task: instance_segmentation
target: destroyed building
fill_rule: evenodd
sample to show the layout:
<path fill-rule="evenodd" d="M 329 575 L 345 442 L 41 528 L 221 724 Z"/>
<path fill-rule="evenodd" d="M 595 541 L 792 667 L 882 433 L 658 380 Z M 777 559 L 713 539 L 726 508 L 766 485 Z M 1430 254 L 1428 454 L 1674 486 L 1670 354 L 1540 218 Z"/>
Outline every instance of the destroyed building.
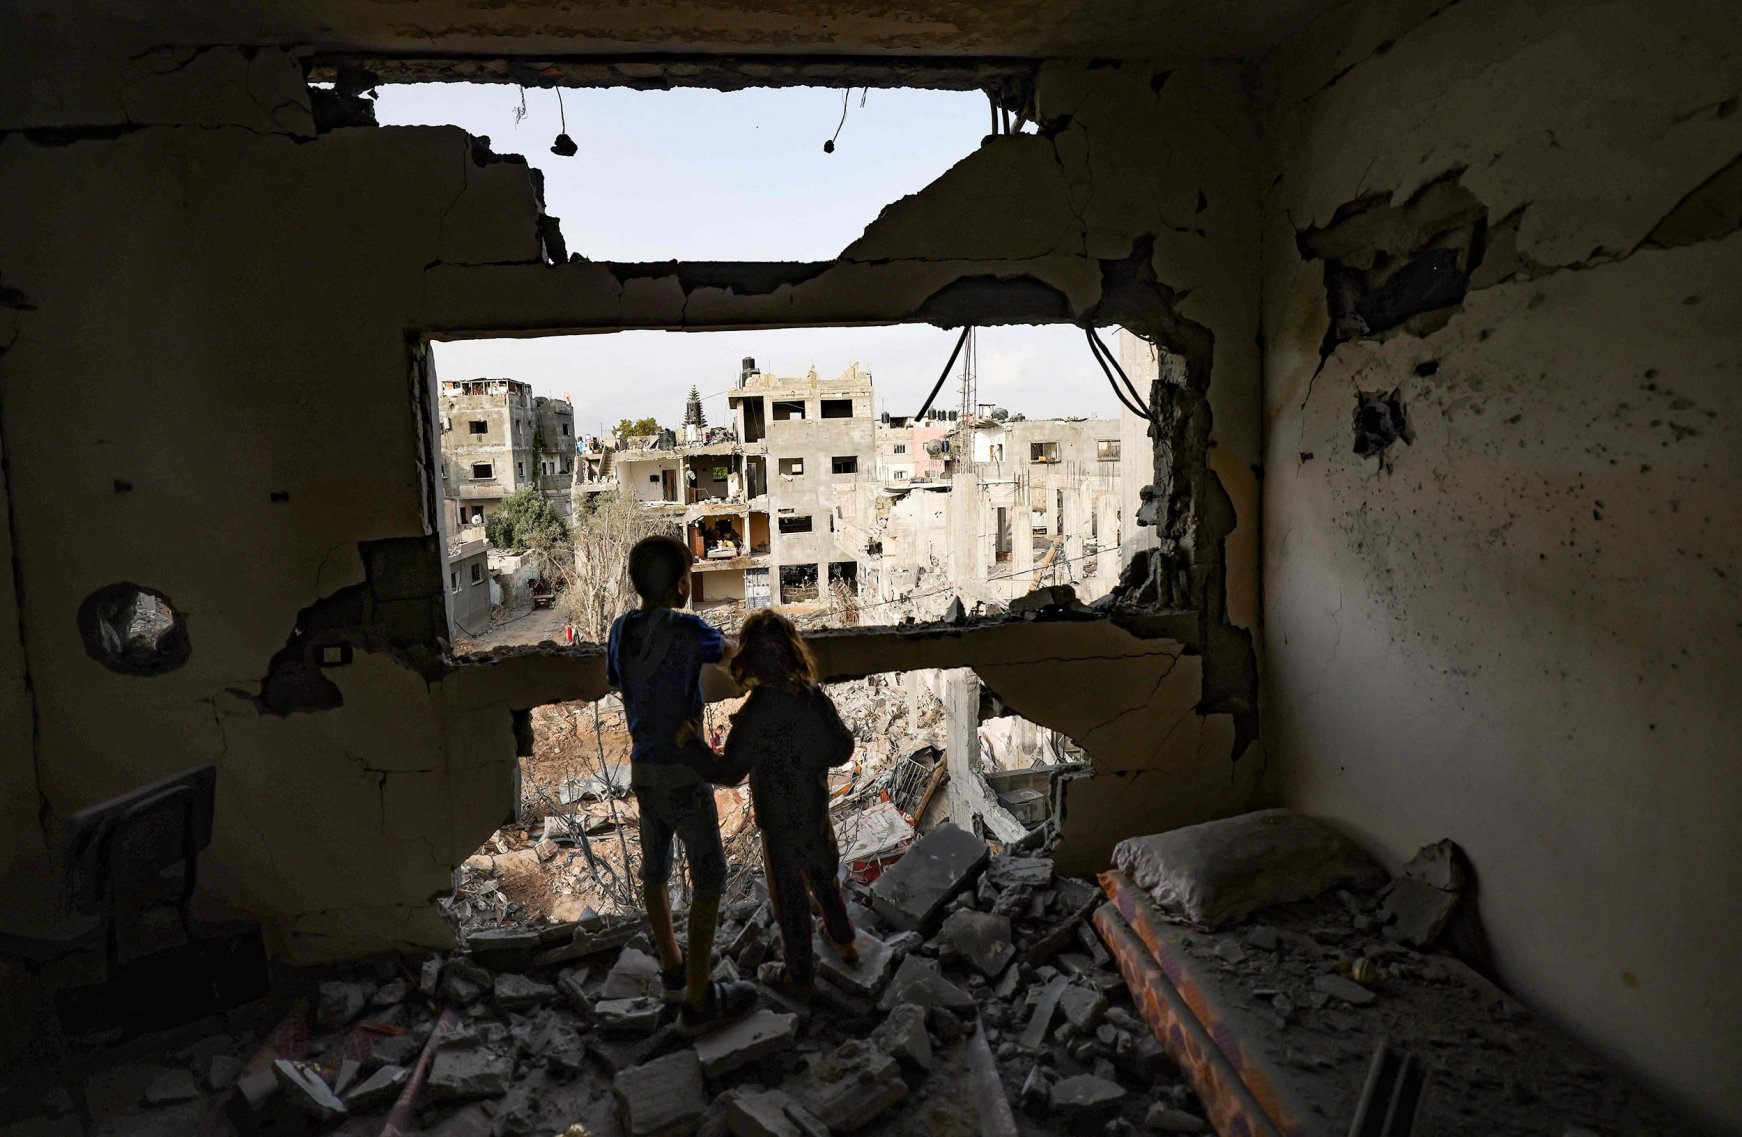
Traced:
<path fill-rule="evenodd" d="M 477 526 L 500 506 L 502 499 L 520 489 L 534 486 L 565 517 L 570 511 L 577 449 L 572 405 L 566 400 L 533 395 L 530 384 L 510 379 L 442 380 L 439 408 L 442 470 L 445 484 L 458 493 L 460 525 Z"/>
<path fill-rule="evenodd" d="M 1369 943 L 1379 902 L 1359 886 L 1222 937 L 1150 920 L 1119 881 L 1090 919 L 1127 961 L 1164 938 L 1203 975 L 1275 993 L 1225 1030 L 1186 1039 L 1218 1077 L 1235 1067 L 1215 1037 L 1284 1043 L 1329 1022 L 1371 1057 L 1387 998 L 1481 1014 L 1444 1029 L 1519 1060 L 1568 1035 L 1593 1054 L 1559 1072 L 1598 1085 L 1614 1067 L 1676 1111 L 1665 1133 L 1740 1130 L 1742 809 L 1736 791 L 1738 630 L 1738 385 L 1742 8 L 1725 0 L 1568 4 L 1335 2 L 855 5 L 655 0 L 628 6 L 293 0 L 135 8 L 18 0 L 0 37 L 0 577 L 0 814 L 9 914 L 51 911 L 69 818 L 194 766 L 215 770 L 215 808 L 198 875 L 197 914 L 258 925 L 275 960 L 311 965 L 454 948 L 436 904 L 460 862 L 512 812 L 519 725 L 533 706 L 606 692 L 600 653 L 586 646 L 454 659 L 447 650 L 434 339 L 620 330 L 1052 323 L 1125 330 L 1181 360 L 1148 383 L 1145 447 L 1121 434 L 1120 465 L 1147 464 L 1137 515 L 1154 533 L 1107 605 L 952 625 L 819 631 L 811 639 L 829 678 L 965 666 L 1028 720 L 1065 732 L 1093 758 L 1093 775 L 1068 783 L 1053 868 L 1064 879 L 1109 871 L 1118 842 L 1281 806 L 1318 818 L 1370 851 L 1402 896 L 1440 887 L 1404 866 L 1443 837 L 1464 851 L 1492 994 L 1404 944 L 1336 966 L 1335 943 Z M 455 127 L 371 127 L 371 86 L 433 79 L 543 88 L 933 87 L 989 93 L 990 133 L 943 176 L 881 210 L 840 254 L 811 263 L 595 260 L 539 207 L 544 140 L 516 159 Z M 1083 1069 L 1048 1088 L 1071 1109 L 1108 1102 L 1096 1004 L 1088 971 L 1018 1016 L 1047 1027 L 1073 987 Z M 444 953 L 422 1004 L 544 1008 L 547 994 Z M 499 1019 L 487 1019 L 440 1063 L 444 1079 L 506 1077 Z M 635 1064 L 624 1095 L 707 1084 L 701 1055 L 689 1049 Z M 418 987 L 397 972 L 331 992 L 331 1023 Z M 12 1060 L 36 984 L 15 968 L 0 985 Z M 1008 900 L 1035 936 L 1064 920 L 1043 882 Z M 1497 1111 L 1548 1100 L 1490 1065 Z M 854 1053 L 805 1077 L 862 1067 L 893 1097 L 890 1064 Z M 924 1015 L 929 1044 L 966 1039 L 950 1006 Z M 298 1067 L 282 1077 L 316 1109 L 327 1095 Z M 1541 1132 L 1602 1131 L 1563 1114 Z M 164 1092 L 205 1094 L 180 1067 Z M 948 1004 L 922 962 L 908 978 Z"/>

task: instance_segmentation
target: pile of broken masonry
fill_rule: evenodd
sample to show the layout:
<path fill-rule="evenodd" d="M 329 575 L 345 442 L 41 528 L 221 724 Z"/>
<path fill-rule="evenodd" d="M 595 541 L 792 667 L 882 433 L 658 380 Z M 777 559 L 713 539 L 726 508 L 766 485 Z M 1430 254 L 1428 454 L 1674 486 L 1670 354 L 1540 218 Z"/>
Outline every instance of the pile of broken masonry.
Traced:
<path fill-rule="evenodd" d="M 947 823 L 927 835 L 868 889 L 849 884 L 850 908 L 860 931 L 858 962 L 849 966 L 818 940 L 819 996 L 806 1007 L 767 990 L 749 1018 L 692 1042 L 677 1034 L 642 920 L 590 920 L 540 929 L 505 928 L 470 936 L 465 949 L 421 963 L 385 959 L 320 983 L 315 1017 L 321 1031 L 298 1058 L 255 1063 L 233 1090 L 227 1113 L 241 1134 L 380 1133 L 386 1109 L 392 1124 L 434 1134 L 661 1137 L 694 1133 L 746 1137 L 981 1133 L 985 1110 L 1002 1117 L 1004 1131 L 1036 1135 L 1205 1131 L 1201 1109 L 1149 1029 L 1133 1013 L 1122 981 L 1087 918 L 1105 897 L 1089 882 L 1057 876 L 1047 858 L 993 856 L 982 839 Z M 753 978 L 778 952 L 779 937 L 765 898 L 728 905 L 717 938 L 717 978 Z M 995 1065 L 1003 1097 L 972 1083 L 977 1057 L 981 1077 Z"/>

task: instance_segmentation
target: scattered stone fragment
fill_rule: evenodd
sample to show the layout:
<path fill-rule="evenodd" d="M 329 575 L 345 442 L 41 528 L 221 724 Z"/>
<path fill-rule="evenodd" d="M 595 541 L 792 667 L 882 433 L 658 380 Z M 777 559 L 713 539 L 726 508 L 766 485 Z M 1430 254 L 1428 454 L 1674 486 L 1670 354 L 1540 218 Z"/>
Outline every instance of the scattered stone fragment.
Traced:
<path fill-rule="evenodd" d="M 1066 1020 L 1079 1031 L 1090 1031 L 1098 1024 L 1108 1005 L 1107 1000 L 1099 991 L 1076 984 L 1068 984 L 1059 999 L 1059 1006 Z"/>
<path fill-rule="evenodd" d="M 367 1005 L 373 989 L 358 983 L 330 980 L 319 983 L 317 991 L 316 1022 L 323 1028 L 330 1030 L 345 1026 L 357 1017 Z"/>
<path fill-rule="evenodd" d="M 1213 951 L 1216 955 L 1229 964 L 1237 965 L 1245 962 L 1247 958 L 1246 952 L 1237 941 L 1229 938 L 1219 939 Z"/>
<path fill-rule="evenodd" d="M 989 852 L 985 840 L 947 821 L 917 841 L 903 857 L 881 875 L 871 886 L 872 908 L 891 926 L 901 930 L 924 931 L 934 927 L 945 904 L 963 889 L 971 885 L 987 863 Z"/>
<path fill-rule="evenodd" d="M 1068 979 L 1061 976 L 1050 980 L 1035 1002 L 1035 1009 L 1020 1041 L 1023 1047 L 1032 1051 L 1039 1050 L 1047 1038 L 1051 1021 L 1069 983 Z"/>
<path fill-rule="evenodd" d="M 1101 1124 L 1116 1114 L 1126 1099 L 1127 1092 L 1115 1082 L 1090 1074 L 1084 1074 L 1062 1079 L 1051 1088 L 1051 1106 L 1061 1117 L 1077 1125 Z"/>
<path fill-rule="evenodd" d="M 493 989 L 494 979 L 491 973 L 464 957 L 456 956 L 444 964 L 436 995 L 450 1006 L 465 1007 L 475 1002 Z"/>
<path fill-rule="evenodd" d="M 966 1026 L 961 1019 L 944 1007 L 934 1006 L 927 1010 L 927 1020 L 931 1031 L 943 1046 L 953 1046 L 968 1034 Z"/>
<path fill-rule="evenodd" d="M 939 937 L 953 947 L 974 967 L 988 978 L 997 978 L 1015 957 L 1015 949 L 1011 941 L 1011 924 L 1008 918 L 971 911 L 959 911 L 945 918 Z"/>
<path fill-rule="evenodd" d="M 432 1101 L 441 1102 L 500 1096 L 507 1090 L 513 1074 L 514 1066 L 513 1056 L 473 1040 L 445 1045 L 436 1052 L 425 1087 Z"/>
<path fill-rule="evenodd" d="M 659 963 L 655 957 L 631 948 L 626 948 L 620 954 L 607 976 L 599 992 L 600 1000 L 619 1000 L 659 994 L 661 990 Z"/>
<path fill-rule="evenodd" d="M 620 1034 L 648 1034 L 657 1028 L 664 1005 L 661 999 L 652 997 L 600 1000 L 593 1007 L 596 1025 L 602 1032 Z"/>
<path fill-rule="evenodd" d="M 432 997 L 436 994 L 443 968 L 443 964 L 439 957 L 432 957 L 423 963 L 420 971 L 419 990 L 426 996 Z"/>
<path fill-rule="evenodd" d="M 1256 925 L 1247 931 L 1246 938 L 1248 945 L 1256 949 L 1270 951 L 1278 950 L 1281 945 L 1280 937 L 1274 929 L 1264 925 Z"/>
<path fill-rule="evenodd" d="M 1043 889 L 1052 883 L 1054 868 L 1052 858 L 998 855 L 990 858 L 987 867 L 987 877 L 994 886 L 1000 889 L 1024 887 Z"/>
<path fill-rule="evenodd" d="M 346 1058 L 342 1060 L 333 1078 L 331 1088 L 334 1094 L 342 1099 L 344 1095 L 356 1080 L 361 1070 L 361 1063 L 355 1059 Z"/>
<path fill-rule="evenodd" d="M 772 1055 L 792 1048 L 797 1036 L 797 1015 L 758 1010 L 741 1021 L 695 1040 L 694 1048 L 705 1075 L 710 1078 L 718 1077 Z"/>
<path fill-rule="evenodd" d="M 201 1095 L 190 1070 L 178 1067 L 164 1070 L 153 1079 L 144 1092 L 144 1103 L 150 1105 L 162 1105 L 198 1099 Z"/>
<path fill-rule="evenodd" d="M 902 1001 L 928 1006 L 942 1006 L 951 1008 L 972 1009 L 976 1004 L 976 1000 L 944 977 L 936 962 L 921 956 L 911 954 L 905 957 L 885 990 L 880 1005 L 884 1009 L 891 1009 Z"/>
<path fill-rule="evenodd" d="M 389 1104 L 397 1098 L 409 1076 L 409 1069 L 398 1065 L 386 1065 L 378 1069 L 349 1090 L 342 1099 L 348 1110 L 353 1113 L 366 1113 L 375 1111 Z"/>
<path fill-rule="evenodd" d="M 528 951 L 539 946 L 542 939 L 541 930 L 521 927 L 508 926 L 480 930 L 466 935 L 466 946 L 476 955 L 496 954 Z"/>
<path fill-rule="evenodd" d="M 878 1048 L 894 1057 L 905 1066 L 920 1070 L 930 1070 L 934 1062 L 930 1038 L 926 1029 L 926 1013 L 922 1007 L 909 1003 L 904 1003 L 895 1007 L 880 1026 L 873 1031 L 870 1039 Z"/>
<path fill-rule="evenodd" d="M 809 1078 L 797 1092 L 800 1102 L 832 1131 L 853 1132 L 864 1127 L 885 1111 L 908 1097 L 908 1087 L 901 1077 L 895 1060 L 866 1041 L 854 1039 L 820 1059 L 812 1066 Z"/>
<path fill-rule="evenodd" d="M 1341 975 L 1323 974 L 1314 978 L 1314 986 L 1317 991 L 1356 1006 L 1363 1006 L 1375 1001 L 1377 995 L 1358 983 Z"/>
<path fill-rule="evenodd" d="M 381 1007 L 397 1005 L 409 997 L 412 989 L 412 983 L 406 979 L 396 979 L 377 988 L 370 1001 L 371 1005 Z"/>
<path fill-rule="evenodd" d="M 787 1094 L 777 1089 L 732 1095 L 726 1105 L 726 1120 L 735 1137 L 808 1137 L 808 1133 L 826 1133 L 820 1122 Z M 803 1129 L 787 1114 L 790 1109 L 807 1128 Z"/>
<path fill-rule="evenodd" d="M 847 991 L 866 997 L 874 997 L 888 977 L 893 960 L 893 954 L 885 943 L 860 930 L 854 938 L 859 957 L 853 964 L 846 963 L 832 945 L 822 937 L 816 938 L 816 955 L 818 970 L 825 977 Z"/>
<path fill-rule="evenodd" d="M 618 1073 L 613 1081 L 613 1089 L 621 1108 L 624 1132 L 630 1137 L 675 1137 L 693 1132 L 707 1111 L 707 1099 L 701 1064 L 694 1050 L 685 1049 Z"/>
<path fill-rule="evenodd" d="M 365 1069 L 394 1065 L 407 1066 L 414 1065 L 422 1051 L 425 1041 L 414 1033 L 384 1038 L 375 1044 L 364 1061 Z"/>
<path fill-rule="evenodd" d="M 1156 1132 L 1175 1133 L 1195 1133 L 1204 1132 L 1207 1128 L 1207 1123 L 1197 1116 L 1161 1103 L 1156 1103 L 1151 1106 L 1145 1116 L 1144 1123 L 1146 1128 Z"/>
<path fill-rule="evenodd" d="M 529 1010 L 556 997 L 556 989 L 550 985 L 519 974 L 506 973 L 495 976 L 493 991 L 493 1002 L 500 1010 L 512 1012 Z"/>
<path fill-rule="evenodd" d="M 1009 1000 L 1014 993 L 1021 980 L 1020 968 L 1012 967 L 1006 969 L 993 986 L 993 995 L 1000 1000 Z"/>
<path fill-rule="evenodd" d="M 307 1115 L 322 1123 L 330 1123 L 344 1119 L 348 1114 L 347 1108 L 332 1091 L 312 1064 L 281 1059 L 274 1062 L 274 1072 L 281 1088 L 290 1102 Z"/>
<path fill-rule="evenodd" d="M 525 1052 L 537 1059 L 541 1059 L 552 1074 L 562 1080 L 580 1074 L 584 1067 L 585 1048 L 578 1033 L 558 1015 L 550 1014 L 542 1021 Z"/>
<path fill-rule="evenodd" d="M 235 1082 L 236 1097 L 244 1104 L 251 1113 L 260 1114 L 272 1098 L 281 1092 L 277 1074 L 273 1067 L 241 1075 Z"/>
<path fill-rule="evenodd" d="M 570 1007 L 587 1022 L 592 1022 L 594 1015 L 594 1006 L 592 998 L 585 990 L 585 985 L 589 975 L 588 969 L 582 965 L 564 971 L 556 980 L 556 989 L 564 998 Z"/>
<path fill-rule="evenodd" d="M 232 1056 L 224 1054 L 211 1055 L 205 1062 L 201 1074 L 201 1081 L 209 1091 L 220 1091 L 230 1086 L 241 1074 L 245 1067 L 242 1061 Z"/>

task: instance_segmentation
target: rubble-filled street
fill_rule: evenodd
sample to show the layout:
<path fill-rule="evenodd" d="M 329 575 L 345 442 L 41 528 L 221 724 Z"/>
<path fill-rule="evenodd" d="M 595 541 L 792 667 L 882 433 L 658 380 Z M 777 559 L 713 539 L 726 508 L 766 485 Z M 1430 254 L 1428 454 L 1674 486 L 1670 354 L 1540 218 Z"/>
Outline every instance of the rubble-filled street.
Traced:
<path fill-rule="evenodd" d="M 188 1068 L 165 1067 L 155 1098 L 179 1103 L 178 1119 L 206 1112 L 215 1133 L 227 1122 L 240 1134 L 419 1133 L 503 1137 L 658 1137 L 694 1133 L 763 1137 L 837 1133 L 958 1135 L 1195 1132 L 1205 1129 L 1201 1110 L 1149 1029 L 1136 1017 L 1121 979 L 1086 916 L 1105 898 L 1094 884 L 1055 875 L 1050 859 L 992 855 L 981 839 L 944 823 L 868 887 L 848 887 L 860 958 L 850 966 L 819 940 L 819 991 L 809 1006 L 760 987 L 760 1005 L 748 1018 L 692 1042 L 681 1037 L 661 993 L 658 965 L 640 919 L 594 915 L 579 923 L 473 932 L 466 949 L 422 959 L 377 957 L 322 977 L 246 1064 L 200 1054 Z M 778 954 L 778 936 L 766 900 L 753 895 L 723 912 L 715 976 L 752 978 Z M 162 1106 L 145 1104 L 131 1118 L 134 1133 L 155 1132 Z"/>

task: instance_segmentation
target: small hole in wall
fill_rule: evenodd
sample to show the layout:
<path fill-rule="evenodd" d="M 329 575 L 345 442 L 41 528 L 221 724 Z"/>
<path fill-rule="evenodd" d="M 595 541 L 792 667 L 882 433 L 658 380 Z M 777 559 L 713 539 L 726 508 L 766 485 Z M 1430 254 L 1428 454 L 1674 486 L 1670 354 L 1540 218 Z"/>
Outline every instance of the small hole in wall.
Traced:
<path fill-rule="evenodd" d="M 132 482 L 118 479 L 112 482 L 114 492 L 119 494 L 131 492 L 134 488 Z"/>
<path fill-rule="evenodd" d="M 1439 369 L 1439 362 L 1436 360 L 1430 360 L 1417 364 L 1413 370 L 1415 375 L 1419 377 L 1428 377 L 1436 374 Z"/>
<path fill-rule="evenodd" d="M 286 491 L 273 491 L 269 494 L 271 503 L 285 503 L 289 501 L 291 495 Z"/>
<path fill-rule="evenodd" d="M 114 672 L 136 676 L 153 676 L 173 670 L 184 664 L 192 651 L 184 616 L 176 611 L 166 596 L 155 590 L 124 582 L 101 588 L 88 596 L 78 610 L 77 623 L 87 654 Z"/>

